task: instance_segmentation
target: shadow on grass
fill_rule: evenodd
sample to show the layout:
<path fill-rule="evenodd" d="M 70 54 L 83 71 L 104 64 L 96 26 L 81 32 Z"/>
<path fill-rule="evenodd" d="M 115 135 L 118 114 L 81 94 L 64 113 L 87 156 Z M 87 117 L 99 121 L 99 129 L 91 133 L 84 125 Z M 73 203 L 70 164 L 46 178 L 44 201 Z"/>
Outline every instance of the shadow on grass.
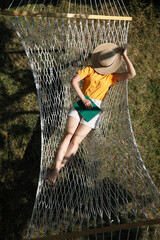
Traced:
<path fill-rule="evenodd" d="M 44 231 L 47 237 L 51 234 L 50 227 L 53 222 L 56 229 L 53 228 L 56 233 L 58 223 L 60 222 L 59 231 L 63 234 L 65 226 L 68 226 L 67 232 L 72 232 L 73 222 L 74 217 L 79 228 L 79 219 L 84 217 L 83 221 L 81 221 L 81 228 L 86 231 L 86 227 L 89 223 L 89 229 L 94 229 L 96 223 L 96 228 L 100 228 L 118 224 L 117 217 L 119 218 L 121 224 L 128 222 L 124 213 L 126 206 L 125 204 L 132 203 L 132 193 L 129 188 L 128 190 L 118 183 L 118 178 L 117 180 L 117 185 L 108 178 L 102 179 L 96 187 L 97 180 L 92 177 L 93 184 L 89 184 L 85 185 L 88 177 L 85 172 L 85 169 L 83 172 L 80 166 L 85 166 L 85 160 L 81 158 L 77 152 L 77 156 L 71 160 L 73 161 L 67 164 L 68 171 L 67 177 L 63 181 L 59 181 L 56 183 L 55 188 L 51 185 L 47 187 L 44 185 L 36 199 L 41 199 L 41 202 L 37 202 L 36 209 L 39 224 L 34 224 L 32 222 L 34 229 L 30 228 L 33 234 L 32 238 L 43 237 Z M 109 240 L 111 239 L 115 240 L 122 239 L 124 240 L 129 239 L 131 240 L 140 239 L 148 232 L 147 228 L 141 227 L 137 227 L 139 228 L 122 230 L 105 233 L 89 235 L 80 238 L 84 240 Z M 92 215 L 91 211 L 101 208 L 102 204 L 104 208 L 103 215 L 103 225 L 98 214 Z M 132 211 L 127 211 L 126 214 L 129 221 L 133 221 L 136 217 Z M 109 209 L 111 219 L 114 223 L 110 224 L 107 212 Z M 86 202 L 93 204 L 90 209 L 86 208 Z M 99 185 L 104 187 L 101 196 L 99 193 L 100 190 Z M 86 214 L 91 210 L 88 223 Z M 89 166 L 92 173 L 92 168 L 95 169 L 94 163 Z M 43 220 L 48 218 L 51 221 L 47 223 Z M 77 157 L 80 162 L 78 167 L 77 161 Z M 117 207 L 117 200 L 119 205 L 119 211 Z M 81 175 L 84 172 L 83 181 Z M 126 199 L 122 196 L 129 196 Z M 61 196 L 65 192 L 65 197 Z M 80 212 L 83 216 L 79 217 Z M 74 210 L 74 214 L 72 215 L 72 210 Z M 62 217 L 65 216 L 65 222 Z M 81 239 L 77 237 L 72 239 Z M 65 198 L 64 205 L 62 202 Z M 142 200 L 142 196 L 140 196 L 140 200 Z M 44 209 L 46 205 L 48 209 Z M 152 234 L 151 230 L 148 234 Z M 81 170 L 78 173 L 77 169 Z M 95 196 L 92 198 L 92 193 Z M 47 197 L 42 198 L 42 195 Z M 77 198 L 79 196 L 81 200 Z M 112 205 L 112 211 L 110 208 Z M 76 213 L 78 216 L 76 219 Z M 96 216 L 98 220 L 95 220 Z M 35 217 L 33 222 L 35 223 Z"/>
<path fill-rule="evenodd" d="M 23 110 L 22 104 L 24 96 L 35 93 L 35 88 L 31 70 L 27 69 L 18 68 L 14 63 L 7 51 L 7 46 L 11 46 L 14 38 L 15 38 L 13 31 L 9 29 L 6 21 L 2 19 L 0 23 L 1 40 L 0 45 L 0 59 L 1 63 L 0 68 L 1 85 L 0 92 L 1 101 L 0 106 L 1 117 L 0 118 L 0 154 L 1 180 L 0 197 L 1 205 L 0 209 L 1 229 L 1 239 L 9 240 L 22 238 L 23 232 L 26 227 L 31 216 L 33 206 L 35 197 L 39 172 L 40 160 L 40 122 L 37 118 L 39 113 L 38 111 L 31 111 Z M 30 113 L 31 120 L 33 116 L 35 124 L 37 120 L 36 126 L 30 126 L 28 122 L 25 118 L 29 116 Z M 27 61 L 22 56 L 20 60 L 18 56 L 14 58 L 20 63 Z M 25 139 L 24 143 L 21 142 Z"/>
<path fill-rule="evenodd" d="M 14 32 L 8 28 L 6 22 L 2 20 L 0 23 L 0 29 L 3 33 L 0 46 L 1 52 L 1 59 L 0 74 L 3 78 L 1 82 L 1 98 L 2 100 L 0 112 L 1 111 L 2 132 L 0 134 L 5 136 L 1 138 L 1 151 L 1 167 L 2 169 L 1 174 L 2 178 L 1 185 L 1 192 L 0 196 L 2 204 L 1 209 L 1 218 L 2 222 L 1 225 L 2 231 L 1 231 L 3 239 L 20 239 L 23 237 L 28 225 L 31 215 L 35 197 L 39 172 L 40 160 L 40 125 L 38 120 L 36 127 L 30 126 L 28 121 L 25 119 L 29 113 L 30 114 L 34 115 L 34 122 L 38 113 L 39 112 L 25 111 L 23 109 L 23 100 L 24 96 L 35 92 L 35 86 L 31 70 L 22 68 L 21 64 L 27 63 L 26 56 L 21 57 L 23 52 L 16 52 L 14 56 L 18 64 L 14 64 L 13 59 L 8 51 L 7 46 L 12 44 L 15 40 Z M 53 105 L 54 101 L 51 91 L 59 94 L 63 91 L 60 79 L 55 77 L 56 73 L 53 73 L 53 78 L 59 82 L 58 89 L 54 89 L 54 85 L 45 85 L 46 80 L 43 87 L 46 88 L 47 95 L 52 96 L 51 100 Z M 57 112 L 53 122 L 50 122 L 45 126 L 47 129 L 53 126 L 52 132 L 54 132 L 58 124 L 60 124 L 62 116 Z M 51 109 L 47 98 L 47 103 L 43 105 L 43 112 L 50 114 L 52 109 Z M 28 137 L 32 132 L 32 136 L 29 142 Z M 44 117 L 51 119 L 48 115 Z M 50 136 L 46 136 L 47 140 Z M 34 99 L 28 99 L 32 101 Z M 61 109 L 61 103 L 59 107 Z M 19 54 L 17 58 L 16 57 Z"/>
<path fill-rule="evenodd" d="M 1 212 L 2 210 L 2 220 L 1 227 L 2 229 L 1 234 L 1 238 L 3 235 L 3 239 L 22 239 L 22 234 L 31 216 L 33 206 L 36 192 L 38 176 L 39 172 L 40 160 L 40 133 L 39 120 L 37 123 L 36 129 L 33 134 L 25 152 L 23 159 L 16 159 L 15 158 L 13 162 L 13 156 L 12 151 L 10 147 L 10 143 L 8 140 L 8 147 L 7 151 L 8 157 L 3 159 L 1 164 L 2 168 L 2 174 L 5 178 L 5 182 L 2 182 L 0 198 L 1 198 L 2 207 Z M 26 126 L 22 130 L 26 131 Z"/>
<path fill-rule="evenodd" d="M 1 209 L 2 213 L 2 221 L 1 227 L 3 227 L 1 237 L 4 239 L 21 239 L 22 233 L 26 226 L 27 222 L 30 218 L 34 201 L 37 184 L 38 175 L 39 171 L 40 151 L 40 133 L 39 122 L 37 122 L 37 125 L 30 141 L 25 152 L 23 159 L 17 157 L 14 159 L 13 153 L 11 147 L 11 143 L 8 139 L 7 146 L 7 150 L 5 146 L 4 149 L 5 153 L 1 164 L 2 168 L 2 173 L 5 174 L 6 180 L 1 182 L 1 192 L 0 197 L 3 204 Z M 20 72 L 18 69 L 14 68 L 10 61 L 10 57 L 4 51 L 2 55 L 3 57 L 2 61 L 3 63 L 1 69 L 3 73 L 12 76 L 13 79 L 22 83 L 25 87 L 24 89 L 15 94 L 9 95 L 6 90 L 4 84 L 2 90 L 2 96 L 4 100 L 3 105 L 3 112 L 2 114 L 3 118 L 6 122 L 14 119 L 20 114 L 24 114 L 23 110 L 18 112 L 7 110 L 7 108 L 26 94 L 33 92 L 33 78 L 30 70 L 21 71 L 21 73 L 24 77 L 23 81 L 18 75 Z M 19 135 L 23 136 L 23 134 L 30 131 L 30 129 L 27 124 L 25 125 L 17 124 L 13 124 L 10 128 L 10 133 L 11 131 L 16 139 Z M 6 28 L 4 32 L 5 41 L 1 41 L 6 43 L 11 41 L 12 35 L 12 31 L 1 25 L 1 29 Z M 5 50 L 5 45 L 1 45 L 3 50 Z M 9 68 L 13 70 L 8 73 Z M 8 62 L 6 65 L 6 61 Z"/>
<path fill-rule="evenodd" d="M 21 3 L 21 5 L 19 0 L 13 0 L 15 1 L 10 0 L 7 0 L 0 2 L 0 8 L 2 8 L 2 10 L 3 10 L 9 7 L 12 2 L 12 8 L 15 8 L 20 4 L 20 6 L 26 6 L 27 2 L 28 2 L 30 1 L 23 0 Z M 47 5 L 51 3 L 52 5 L 55 5 L 56 7 L 57 3 L 56 1 L 52 2 L 52 4 L 50 0 L 44 0 L 46 1 L 42 0 L 37 0 L 39 1 L 33 1 L 33 5 L 35 2 L 38 4 L 42 4 Z"/>
<path fill-rule="evenodd" d="M 145 7 L 149 6 L 151 3 L 153 6 L 154 10 L 158 12 L 157 10 L 160 9 L 159 0 L 143 0 L 139 1 L 131 0 L 124 0 L 124 3 L 127 8 L 131 7 L 129 6 L 134 6 L 134 8 L 136 7 L 141 8 L 143 4 L 143 7 Z M 10 5 L 12 3 L 12 8 L 16 8 L 19 4 L 19 0 L 14 0 L 13 2 L 13 4 L 11 0 L 0 1 L 0 7 L 2 10 L 7 9 Z M 51 2 L 50 0 L 37 0 L 39 1 L 34 0 L 33 3 L 34 5 L 36 1 L 37 4 L 44 4 L 46 7 L 49 4 L 57 7 L 62 4 L 62 0 L 56 1 Z M 93 9 L 97 9 L 97 5 L 99 4 L 99 1 L 92 1 L 92 4 L 90 0 L 81 0 L 81 4 L 91 6 L 91 3 L 93 8 Z M 27 2 L 29 2 L 29 0 L 27 1 L 23 0 L 20 5 L 21 6 L 26 6 Z M 75 0 L 71 0 L 71 2 L 75 3 Z M 77 1 L 77 6 L 79 2 L 80 1 Z M 112 5 L 114 5 L 113 3 Z"/>

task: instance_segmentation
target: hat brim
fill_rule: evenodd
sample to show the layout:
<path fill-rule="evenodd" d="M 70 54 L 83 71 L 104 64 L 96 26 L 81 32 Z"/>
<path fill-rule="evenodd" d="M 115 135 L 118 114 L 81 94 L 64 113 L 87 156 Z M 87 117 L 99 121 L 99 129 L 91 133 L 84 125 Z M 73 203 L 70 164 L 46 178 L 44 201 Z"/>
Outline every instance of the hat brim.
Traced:
<path fill-rule="evenodd" d="M 95 48 L 92 54 L 91 58 L 92 66 L 96 72 L 97 72 L 101 74 L 109 74 L 115 72 L 120 66 L 122 62 L 122 59 L 121 48 L 115 44 L 111 43 L 104 43 Z M 107 67 L 102 66 L 98 61 L 99 55 L 104 49 L 109 49 L 108 56 L 110 56 L 110 52 L 111 54 L 114 50 L 115 55 L 115 59 L 112 65 Z M 106 53 L 105 56 L 106 58 Z"/>

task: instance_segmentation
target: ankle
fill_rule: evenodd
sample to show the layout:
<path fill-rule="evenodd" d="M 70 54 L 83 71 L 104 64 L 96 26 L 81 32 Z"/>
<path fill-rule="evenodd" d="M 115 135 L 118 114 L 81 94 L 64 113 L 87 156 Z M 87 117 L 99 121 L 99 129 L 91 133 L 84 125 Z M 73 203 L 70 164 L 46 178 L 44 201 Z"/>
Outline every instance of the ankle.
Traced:
<path fill-rule="evenodd" d="M 58 173 L 60 170 L 61 169 L 56 167 L 52 170 L 56 173 Z"/>

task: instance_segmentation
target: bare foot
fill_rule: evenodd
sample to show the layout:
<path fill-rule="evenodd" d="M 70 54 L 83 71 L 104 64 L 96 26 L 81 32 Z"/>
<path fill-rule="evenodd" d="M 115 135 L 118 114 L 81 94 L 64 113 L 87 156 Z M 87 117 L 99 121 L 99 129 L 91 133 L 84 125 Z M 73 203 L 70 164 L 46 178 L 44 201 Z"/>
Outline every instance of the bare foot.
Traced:
<path fill-rule="evenodd" d="M 53 169 L 47 176 L 45 180 L 47 183 L 55 183 L 58 176 L 59 171 L 57 169 Z"/>

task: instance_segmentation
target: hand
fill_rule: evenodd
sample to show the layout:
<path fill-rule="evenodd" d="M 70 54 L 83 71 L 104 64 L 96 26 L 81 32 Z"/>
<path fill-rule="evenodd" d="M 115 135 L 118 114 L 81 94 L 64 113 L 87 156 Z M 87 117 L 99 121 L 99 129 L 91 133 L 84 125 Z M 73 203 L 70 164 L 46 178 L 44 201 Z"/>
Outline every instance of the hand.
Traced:
<path fill-rule="evenodd" d="M 86 108 L 88 109 L 92 109 L 93 107 L 91 101 L 87 99 L 84 99 L 83 102 Z"/>

